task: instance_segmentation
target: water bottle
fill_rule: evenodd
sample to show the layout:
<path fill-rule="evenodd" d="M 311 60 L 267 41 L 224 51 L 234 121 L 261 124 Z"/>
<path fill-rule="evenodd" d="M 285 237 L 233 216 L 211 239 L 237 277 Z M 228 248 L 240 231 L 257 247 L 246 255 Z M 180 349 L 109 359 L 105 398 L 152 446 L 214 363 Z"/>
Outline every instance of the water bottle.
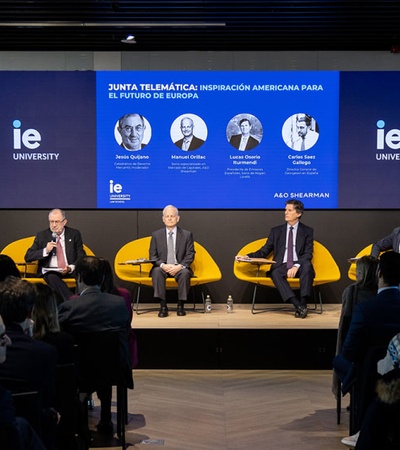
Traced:
<path fill-rule="evenodd" d="M 227 301 L 227 313 L 232 313 L 233 311 L 233 299 L 231 295 L 229 295 Z"/>
<path fill-rule="evenodd" d="M 211 313 L 212 307 L 212 305 L 210 295 L 207 295 L 205 301 L 205 312 L 207 313 Z"/>

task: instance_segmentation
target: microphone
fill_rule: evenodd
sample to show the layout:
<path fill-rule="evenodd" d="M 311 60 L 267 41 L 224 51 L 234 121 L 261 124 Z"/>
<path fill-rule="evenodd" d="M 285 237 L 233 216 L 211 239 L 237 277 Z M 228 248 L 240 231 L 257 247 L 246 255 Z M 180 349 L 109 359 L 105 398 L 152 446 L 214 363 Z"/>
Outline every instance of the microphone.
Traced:
<path fill-rule="evenodd" d="M 57 233 L 53 232 L 52 235 L 52 242 L 56 242 L 57 238 Z M 51 252 L 51 256 L 55 256 L 56 254 L 56 247 L 54 247 Z"/>

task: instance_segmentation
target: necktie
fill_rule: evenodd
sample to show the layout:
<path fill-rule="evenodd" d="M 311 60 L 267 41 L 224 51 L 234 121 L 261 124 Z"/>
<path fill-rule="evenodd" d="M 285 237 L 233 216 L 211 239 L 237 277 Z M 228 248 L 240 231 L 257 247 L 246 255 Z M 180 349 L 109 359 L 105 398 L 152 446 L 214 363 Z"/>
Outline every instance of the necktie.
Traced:
<path fill-rule="evenodd" d="M 66 266 L 66 264 L 62 247 L 60 242 L 60 238 L 58 235 L 56 243 L 56 248 L 57 266 L 59 268 L 65 268 Z"/>
<path fill-rule="evenodd" d="M 170 231 L 168 233 L 167 252 L 167 264 L 175 264 L 175 254 L 174 250 L 173 233 L 174 232 Z"/>
<path fill-rule="evenodd" d="M 190 139 L 188 138 L 184 138 L 182 149 L 183 150 L 187 150 L 189 149 Z"/>
<path fill-rule="evenodd" d="M 289 269 L 293 267 L 293 227 L 290 227 L 289 232 L 288 238 L 287 255 L 287 268 Z"/>
<path fill-rule="evenodd" d="M 306 138 L 302 137 L 301 147 L 301 151 L 304 151 L 305 149 L 305 139 Z"/>

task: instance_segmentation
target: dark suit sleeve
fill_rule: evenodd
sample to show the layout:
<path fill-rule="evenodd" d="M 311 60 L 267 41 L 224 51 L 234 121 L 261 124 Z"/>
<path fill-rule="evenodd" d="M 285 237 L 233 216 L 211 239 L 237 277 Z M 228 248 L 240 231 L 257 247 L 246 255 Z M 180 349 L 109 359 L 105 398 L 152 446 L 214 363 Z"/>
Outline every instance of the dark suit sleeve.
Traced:
<path fill-rule="evenodd" d="M 48 258 L 48 256 L 44 257 L 43 254 L 43 250 L 51 239 L 51 234 L 47 235 L 46 231 L 42 231 L 36 234 L 33 244 L 27 251 L 24 258 L 26 262 L 30 262 L 34 261 L 41 260 Z"/>
<path fill-rule="evenodd" d="M 366 334 L 366 330 L 364 314 L 364 309 L 362 304 L 358 304 L 355 308 L 352 317 L 349 329 L 346 336 L 345 340 L 343 344 L 342 353 L 343 357 L 349 361 L 353 362 L 357 362 L 363 358 L 363 343 L 367 340 Z"/>
<path fill-rule="evenodd" d="M 82 258 L 86 256 L 86 254 L 83 248 L 83 243 L 81 234 L 79 230 L 68 229 L 66 232 L 66 253 L 68 261 L 68 264 L 76 265 L 77 261 Z"/>
<path fill-rule="evenodd" d="M 298 234 L 297 238 L 297 242 L 300 243 L 299 247 L 296 246 L 296 250 L 298 261 L 300 265 L 306 262 L 310 262 L 312 258 L 313 254 L 313 245 L 314 241 L 313 234 L 313 228 L 303 226 L 299 227 L 303 224 L 299 224 Z"/>
<path fill-rule="evenodd" d="M 379 257 L 380 252 L 388 250 L 393 250 L 399 252 L 398 246 L 400 241 L 400 227 L 395 228 L 391 234 L 374 243 L 371 252 L 371 256 L 375 257 Z"/>
<path fill-rule="evenodd" d="M 149 252 L 150 259 L 154 261 L 153 265 L 157 267 L 166 262 L 166 248 L 164 252 L 162 248 L 164 246 L 161 241 L 162 241 L 162 236 L 160 230 L 152 233 Z M 165 239 L 165 248 L 166 246 L 166 237 Z"/>
<path fill-rule="evenodd" d="M 269 259 L 269 258 L 272 254 L 274 251 L 274 247 L 276 240 L 276 229 L 273 228 L 270 233 L 267 240 L 263 247 L 262 247 L 258 250 L 255 252 L 250 253 L 246 256 L 248 256 L 251 258 L 265 258 Z"/>
<path fill-rule="evenodd" d="M 195 254 L 194 245 L 194 241 L 192 233 L 186 230 L 183 234 L 184 238 L 183 242 L 177 242 L 178 249 L 177 250 L 177 257 L 178 263 L 188 268 L 189 268 L 194 260 Z"/>

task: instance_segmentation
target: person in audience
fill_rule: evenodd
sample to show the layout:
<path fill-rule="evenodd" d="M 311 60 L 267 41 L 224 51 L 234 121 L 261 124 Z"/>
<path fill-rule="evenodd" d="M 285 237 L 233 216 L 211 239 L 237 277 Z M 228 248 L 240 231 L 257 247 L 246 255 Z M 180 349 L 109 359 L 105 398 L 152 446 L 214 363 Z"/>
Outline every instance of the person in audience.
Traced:
<path fill-rule="evenodd" d="M 378 361 L 377 370 L 380 376 L 377 382 L 376 392 L 377 396 L 370 405 L 366 412 L 356 444 L 356 450 L 396 450 L 400 448 L 400 431 L 399 427 L 400 419 L 400 333 L 393 337 L 388 346 L 386 355 L 382 360 Z"/>
<path fill-rule="evenodd" d="M 50 227 L 37 233 L 32 246 L 27 251 L 25 255 L 25 261 L 30 262 L 38 260 L 38 276 L 43 276 L 47 284 L 60 294 L 64 300 L 68 298 L 73 294 L 63 280 L 64 277 L 70 277 L 74 276 L 75 263 L 86 254 L 83 248 L 81 233 L 77 230 L 66 226 L 67 222 L 66 215 L 64 211 L 60 209 L 54 209 L 49 212 L 48 218 Z"/>
<path fill-rule="evenodd" d="M 128 335 L 130 327 L 130 318 L 124 300 L 119 296 L 101 292 L 104 272 L 102 262 L 99 257 L 87 256 L 78 261 L 75 269 L 77 278 L 77 285 L 80 295 L 62 303 L 59 307 L 59 321 L 63 330 L 74 335 L 84 332 L 97 332 L 113 330 L 119 330 L 120 336 L 121 373 L 124 377 L 128 388 L 133 388 L 132 369 L 132 364 L 128 346 Z M 111 418 L 111 407 L 112 391 L 110 385 L 96 391 L 101 403 L 100 421 L 97 425 L 97 430 L 104 434 L 113 434 L 113 424 Z"/>
<path fill-rule="evenodd" d="M 52 345 L 56 348 L 58 357 L 57 364 L 70 364 L 75 362 L 74 347 L 73 337 L 69 334 L 61 331 L 58 318 L 58 306 L 61 302 L 57 293 L 51 289 L 48 285 L 42 284 L 37 284 L 36 287 L 37 294 L 32 311 L 33 329 L 33 335 L 34 339 L 40 340 Z"/>
<path fill-rule="evenodd" d="M 270 275 L 284 302 L 288 302 L 292 303 L 295 309 L 295 317 L 303 319 L 307 317 L 307 305 L 311 296 L 313 281 L 315 274 L 311 261 L 313 254 L 313 229 L 299 222 L 304 212 L 304 204 L 299 200 L 287 200 L 285 210 L 285 218 L 286 224 L 272 228 L 268 238 L 264 246 L 257 251 L 244 255 L 236 255 L 236 261 L 245 258 L 269 258 L 273 253 L 273 259 L 276 263 L 271 265 Z M 291 278 L 299 278 L 300 282 L 300 299 L 297 298 L 288 281 Z"/>
<path fill-rule="evenodd" d="M 9 256 L 4 254 L 0 254 L 0 282 L 5 280 L 8 276 L 13 276 L 19 278 L 21 276 L 19 271 L 15 263 Z"/>
<path fill-rule="evenodd" d="M 101 257 L 100 258 L 102 264 L 103 276 L 103 281 L 101 285 L 101 291 L 104 292 L 122 297 L 124 299 L 127 310 L 129 315 L 130 321 L 132 323 L 133 314 L 132 313 L 132 300 L 131 296 L 129 292 L 126 288 L 116 287 L 114 280 L 114 276 L 110 262 L 106 259 Z M 136 367 L 138 363 L 138 359 L 137 340 L 134 331 L 131 326 L 129 330 L 128 342 L 131 355 L 132 359 L 132 368 Z"/>
<path fill-rule="evenodd" d="M 36 296 L 36 291 L 34 285 L 17 277 L 9 277 L 0 284 L 0 313 L 7 328 L 7 333 L 13 344 L 8 348 L 6 361 L 0 365 L 0 377 L 3 378 L 24 380 L 28 389 L 38 390 L 43 408 L 43 413 L 41 418 L 42 426 L 42 438 L 47 450 L 53 449 L 55 445 L 56 431 L 56 426 L 59 420 L 59 414 L 54 410 L 55 400 L 55 370 L 57 359 L 57 353 L 55 348 L 47 343 L 35 340 L 31 338 L 32 326 L 31 313 Z"/>
<path fill-rule="evenodd" d="M 347 287 L 343 292 L 342 297 L 342 307 L 338 330 L 336 354 L 340 352 L 347 333 L 354 308 L 358 304 L 376 295 L 378 287 L 377 273 L 378 259 L 374 257 L 366 255 L 356 261 L 356 282 Z"/>
<path fill-rule="evenodd" d="M 359 303 L 368 299 L 375 295 L 376 295 L 378 287 L 377 282 L 377 273 L 378 259 L 370 256 L 365 255 L 356 261 L 356 282 L 347 287 L 343 292 L 342 297 L 342 306 L 338 329 L 336 348 L 336 355 L 340 353 L 342 346 L 348 330 L 354 307 Z M 338 390 L 338 382 L 335 370 L 333 373 L 333 385 L 332 389 L 335 396 L 342 395 Z"/>
<path fill-rule="evenodd" d="M 396 227 L 392 232 L 392 233 L 385 237 L 375 242 L 372 247 L 371 252 L 371 256 L 379 257 L 380 253 L 388 250 L 392 250 L 400 254 L 400 227 Z"/>
<path fill-rule="evenodd" d="M 165 225 L 166 226 L 152 233 L 149 252 L 151 260 L 154 260 L 153 266 L 150 273 L 154 290 L 154 297 L 160 304 L 160 308 L 158 316 L 163 318 L 168 316 L 168 310 L 166 296 L 166 278 L 173 277 L 176 281 L 178 285 L 178 299 L 177 316 L 186 316 L 184 308 L 190 287 L 190 278 L 194 275 L 190 266 L 194 260 L 195 254 L 193 237 L 192 232 L 182 229 L 177 226 L 180 218 L 178 209 L 174 205 L 169 205 L 164 208 L 162 218 Z"/>
<path fill-rule="evenodd" d="M 10 391 L 6 389 L 0 384 L 0 428 L 7 431 L 8 448 L 15 450 L 45 450 L 45 447 L 32 427 L 24 418 L 16 416 Z M 6 328 L 2 318 L 0 315 L 0 364 L 2 364 L 6 361 L 7 347 L 12 344 L 11 340 L 6 333 Z M 4 441 L 0 444 L 6 444 Z"/>
<path fill-rule="evenodd" d="M 399 290 L 400 278 L 400 254 L 395 252 L 385 252 L 380 258 L 377 271 L 378 279 L 378 291 L 377 295 L 358 304 L 354 309 L 349 328 L 340 354 L 336 355 L 333 361 L 333 367 L 342 382 L 342 393 L 347 392 L 348 386 L 352 383 L 357 372 L 357 367 L 361 367 L 369 350 L 377 346 L 387 346 L 392 337 L 400 331 L 400 294 Z M 364 409 L 358 408 L 356 424 L 357 434 L 343 439 L 342 443 L 348 445 L 352 443 L 355 445 L 368 402 L 364 400 L 370 396 L 371 392 L 363 392 Z"/>

